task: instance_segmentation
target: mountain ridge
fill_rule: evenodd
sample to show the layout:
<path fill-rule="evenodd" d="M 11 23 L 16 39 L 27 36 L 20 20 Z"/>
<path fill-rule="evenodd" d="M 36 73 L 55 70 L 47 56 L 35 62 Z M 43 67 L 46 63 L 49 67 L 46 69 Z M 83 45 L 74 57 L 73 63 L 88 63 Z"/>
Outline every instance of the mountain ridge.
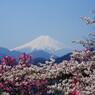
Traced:
<path fill-rule="evenodd" d="M 34 59 L 37 58 L 41 57 L 42 58 L 48 59 L 52 56 L 54 56 L 54 58 L 58 58 L 59 57 L 53 54 L 51 54 L 42 50 L 37 50 L 35 51 L 30 52 L 32 53 L 28 53 L 28 54 L 33 56 Z"/>
<path fill-rule="evenodd" d="M 69 53 L 71 50 L 72 49 L 68 47 L 62 43 L 56 40 L 49 36 L 40 36 L 31 41 L 27 43 L 20 46 L 16 47 L 12 49 L 11 48 L 11 52 L 13 50 L 22 51 L 20 52 L 25 52 L 29 53 L 36 50 L 42 50 L 52 54 L 54 53 L 56 56 L 56 53 L 60 52 L 59 51 L 64 53 L 61 54 L 65 53 L 63 51 L 68 50 L 66 49 L 70 50 Z M 69 52 L 67 51 L 66 52 L 65 54 Z"/>
<path fill-rule="evenodd" d="M 22 54 L 22 52 L 16 51 L 12 50 L 14 51 L 11 51 L 6 48 L 0 47 L 0 59 L 1 59 L 5 56 L 12 56 L 12 57 L 17 59 L 19 55 L 20 57 Z M 33 59 L 41 57 L 42 58 L 48 59 L 54 54 L 50 54 L 44 51 L 40 50 L 36 51 L 32 51 L 31 53 L 27 53 L 28 55 L 32 55 L 33 57 Z M 55 58 L 58 58 L 56 57 L 58 56 L 54 55 Z"/>
<path fill-rule="evenodd" d="M 36 51 L 36 55 L 35 56 L 35 52 L 34 54 L 32 53 L 29 54 L 33 56 L 33 64 L 37 65 L 39 62 L 44 63 L 45 63 L 46 60 L 49 60 L 52 55 L 52 54 L 47 53 L 47 52 L 42 51 L 38 52 L 40 51 Z M 12 57 L 17 59 L 18 62 L 18 56 L 21 56 L 23 54 L 21 52 L 15 51 L 11 51 L 6 48 L 0 47 L 0 64 L 1 62 L 3 57 L 6 56 L 12 56 Z M 55 60 L 55 62 L 59 63 L 63 61 L 64 60 L 69 60 L 70 58 L 70 56 L 68 56 L 72 53 L 68 53 L 68 54 L 61 56 L 61 57 L 53 55 Z M 36 56 L 38 53 L 40 55 Z M 43 53 L 43 54 L 42 55 L 42 53 Z M 35 58 L 34 59 L 34 57 L 35 57 Z"/>

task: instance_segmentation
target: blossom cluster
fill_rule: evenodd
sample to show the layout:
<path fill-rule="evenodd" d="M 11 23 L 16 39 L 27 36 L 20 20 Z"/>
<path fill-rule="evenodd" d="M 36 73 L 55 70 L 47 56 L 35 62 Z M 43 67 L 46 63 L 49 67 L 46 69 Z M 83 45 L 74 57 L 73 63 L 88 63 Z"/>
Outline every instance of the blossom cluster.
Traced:
<path fill-rule="evenodd" d="M 55 63 L 55 58 L 54 60 L 52 56 L 50 59 L 50 61 L 46 61 L 45 65 L 40 63 L 40 66 L 37 66 L 32 64 L 26 65 L 32 61 L 32 56 L 26 55 L 25 53 L 20 57 L 20 61 L 18 65 L 10 66 L 12 65 L 4 64 L 3 65 L 3 61 L 6 63 L 8 61 L 4 61 L 3 59 L 2 63 L 0 66 L 0 92 L 9 93 L 9 95 L 95 95 L 95 51 L 86 50 L 84 51 L 76 51 L 71 55 L 71 59 L 69 61 L 65 60 L 59 64 Z M 27 60 L 28 58 L 28 62 Z"/>
<path fill-rule="evenodd" d="M 84 47 L 88 47 L 93 48 L 95 49 L 95 33 L 90 33 L 89 36 L 89 38 L 85 38 L 85 41 L 80 40 L 78 41 L 73 41 L 73 43 L 78 43 L 84 46 Z M 86 21 L 86 24 L 93 24 L 94 26 L 95 22 L 95 18 L 92 18 L 92 19 L 89 17 L 84 17 L 80 16 L 81 19 Z M 92 11 L 95 15 L 95 10 L 93 10 Z"/>
<path fill-rule="evenodd" d="M 94 24 L 95 23 L 94 19 L 93 21 L 90 17 L 84 17 L 80 16 L 80 17 L 82 20 L 86 20 L 87 21 L 86 24 Z"/>
<path fill-rule="evenodd" d="M 80 16 L 80 17 L 82 20 L 86 20 L 86 24 L 95 24 L 95 20 L 93 20 L 89 17 L 84 17 Z M 92 10 L 93 13 L 95 13 L 95 10 Z"/>
<path fill-rule="evenodd" d="M 95 48 L 94 45 L 95 47 L 95 41 L 89 41 L 91 40 L 87 41 L 77 40 L 79 41 L 73 41 L 73 43 L 76 43 L 81 44 L 85 47 Z M 89 35 L 94 36 L 95 34 L 91 34 Z"/>
<path fill-rule="evenodd" d="M 18 65 L 13 64 L 16 63 L 16 60 L 13 58 L 9 56 L 4 57 L 2 60 L 2 62 L 0 66 L 0 92 L 3 93 L 2 95 L 6 94 L 5 95 L 9 94 L 10 95 L 36 95 L 34 94 L 39 95 L 43 95 L 41 94 L 46 93 L 47 86 L 46 88 L 46 86 L 48 82 L 47 80 L 37 80 L 35 81 L 30 78 L 27 78 L 27 74 L 28 75 L 32 74 L 31 70 L 32 68 L 35 69 L 32 67 L 31 66 L 32 56 L 30 55 L 26 55 L 24 52 L 23 55 L 18 57 L 20 61 L 19 61 Z"/>

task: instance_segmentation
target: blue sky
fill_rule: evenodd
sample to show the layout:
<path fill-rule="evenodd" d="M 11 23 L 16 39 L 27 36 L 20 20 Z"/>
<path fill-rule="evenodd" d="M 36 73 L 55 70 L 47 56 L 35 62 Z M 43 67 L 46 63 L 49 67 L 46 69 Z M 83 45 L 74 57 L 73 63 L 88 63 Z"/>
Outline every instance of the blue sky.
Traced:
<path fill-rule="evenodd" d="M 83 39 L 84 35 L 86 37 L 89 33 L 93 32 L 93 26 L 91 25 L 87 25 L 86 26 L 85 21 L 80 20 L 80 16 L 88 16 L 92 17 L 94 16 L 91 12 L 92 9 L 95 9 L 95 0 L 0 0 L 0 47 L 4 47 L 10 49 L 18 46 L 28 42 L 41 35 L 48 35 L 61 42 L 63 42 L 62 43 L 74 48 L 75 49 L 82 49 L 82 46 L 80 45 L 74 44 L 71 42 L 75 40 L 79 40 Z"/>

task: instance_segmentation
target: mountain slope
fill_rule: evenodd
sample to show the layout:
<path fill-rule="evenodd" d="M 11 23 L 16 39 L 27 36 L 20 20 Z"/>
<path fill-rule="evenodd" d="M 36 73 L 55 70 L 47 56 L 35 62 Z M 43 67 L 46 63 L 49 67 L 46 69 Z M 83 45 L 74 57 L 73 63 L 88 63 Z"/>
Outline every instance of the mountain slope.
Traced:
<path fill-rule="evenodd" d="M 56 58 L 58 57 L 56 56 L 52 54 L 50 54 L 42 50 L 38 50 L 34 51 L 28 54 L 31 55 L 32 55 L 34 59 L 37 58 L 41 57 L 42 58 L 48 59 L 53 55 L 55 59 Z"/>
<path fill-rule="evenodd" d="M 30 48 L 32 50 L 46 50 L 44 49 L 53 50 L 58 50 L 62 48 L 63 48 L 63 44 L 55 40 L 48 36 L 41 36 L 37 38 L 32 41 L 21 46 L 17 47 L 11 50 L 17 50 L 26 48 Z"/>
<path fill-rule="evenodd" d="M 1 59 L 5 56 L 12 56 L 12 57 L 17 59 L 18 56 L 22 55 L 22 53 L 18 51 L 11 51 L 6 48 L 0 47 L 0 59 Z"/>
<path fill-rule="evenodd" d="M 58 58 L 56 58 L 55 62 L 58 63 L 60 63 L 64 60 L 70 60 L 70 55 L 73 53 L 69 53 L 65 55 Z"/>
<path fill-rule="evenodd" d="M 59 50 L 63 48 L 68 48 L 60 42 L 48 36 L 41 36 L 37 38 L 30 42 L 15 48 L 11 49 L 12 50 L 25 50 L 27 47 L 28 51 L 39 50 L 50 50 L 55 51 Z"/>

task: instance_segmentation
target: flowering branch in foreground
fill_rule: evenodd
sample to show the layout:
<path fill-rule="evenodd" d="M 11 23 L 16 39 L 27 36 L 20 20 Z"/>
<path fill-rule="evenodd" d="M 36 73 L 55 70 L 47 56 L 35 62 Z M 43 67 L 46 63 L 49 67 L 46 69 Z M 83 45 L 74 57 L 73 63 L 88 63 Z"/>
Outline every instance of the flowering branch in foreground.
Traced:
<path fill-rule="evenodd" d="M 11 95 L 95 95 L 95 51 L 86 50 L 84 51 L 76 51 L 71 55 L 71 59 L 69 61 L 65 60 L 59 64 L 55 63 L 54 59 L 52 57 L 50 62 L 46 60 L 46 64 L 40 64 L 41 66 L 39 67 L 35 65 L 31 64 L 28 66 L 26 65 L 26 61 L 22 62 L 24 64 L 13 65 L 15 66 L 10 66 L 6 64 L 2 65 L 1 63 L 0 68 L 0 92 L 5 92 L 10 94 Z"/>

